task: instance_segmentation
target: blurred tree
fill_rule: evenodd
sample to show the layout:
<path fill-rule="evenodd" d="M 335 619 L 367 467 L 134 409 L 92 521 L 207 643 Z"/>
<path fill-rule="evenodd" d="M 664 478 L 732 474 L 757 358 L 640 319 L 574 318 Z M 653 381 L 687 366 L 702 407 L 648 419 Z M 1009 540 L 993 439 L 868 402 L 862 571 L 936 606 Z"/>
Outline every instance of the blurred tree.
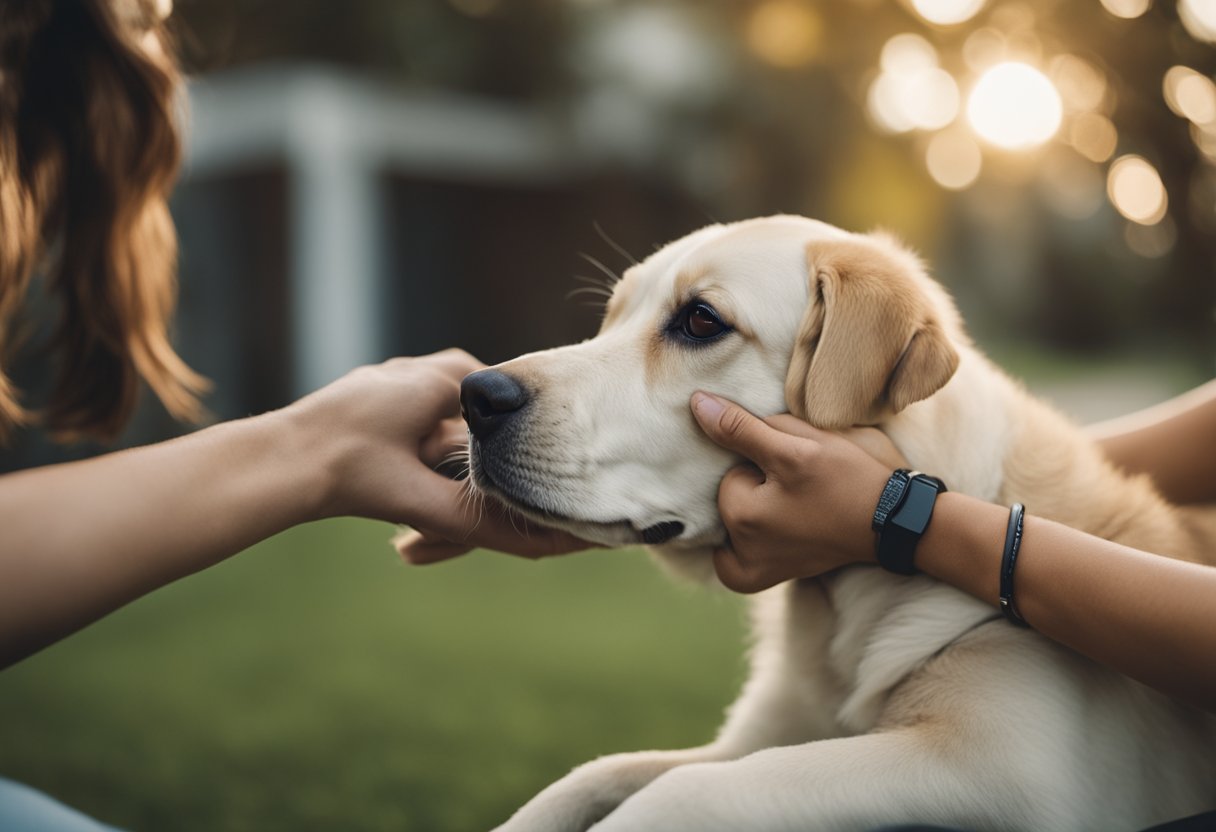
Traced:
<path fill-rule="evenodd" d="M 178 10 L 190 65 L 206 69 L 264 60 L 335 61 L 405 82 L 520 101 L 566 114 L 572 134 L 604 167 L 674 178 L 718 220 L 779 211 L 807 213 L 854 229 L 884 224 L 927 252 L 967 307 L 971 297 L 1004 299 L 995 312 L 965 309 L 1001 334 L 1034 332 L 1056 345 L 1090 349 L 1167 340 L 1210 370 L 1216 302 L 1216 101 L 1214 31 L 1205 29 L 1206 0 L 1152 3 L 1148 0 L 666 0 L 356 0 L 338 6 L 321 0 L 183 0 Z M 990 69 L 1010 62 L 1020 68 L 1002 78 Z"/>

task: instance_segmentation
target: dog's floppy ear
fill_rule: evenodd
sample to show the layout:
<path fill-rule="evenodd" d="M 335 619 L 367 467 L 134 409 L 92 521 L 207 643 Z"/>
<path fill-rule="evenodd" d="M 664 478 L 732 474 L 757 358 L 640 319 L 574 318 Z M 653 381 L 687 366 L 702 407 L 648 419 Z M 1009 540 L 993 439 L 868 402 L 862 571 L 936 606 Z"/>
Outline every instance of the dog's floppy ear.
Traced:
<path fill-rule="evenodd" d="M 884 414 L 894 413 L 933 394 L 951 378 L 960 360 L 923 285 L 929 278 L 915 274 L 920 267 L 913 257 L 887 242 L 850 240 L 815 243 L 807 248 L 810 271 L 810 299 L 800 327 L 786 382 L 787 405 L 792 413 L 821 428 L 835 428 L 874 423 Z"/>

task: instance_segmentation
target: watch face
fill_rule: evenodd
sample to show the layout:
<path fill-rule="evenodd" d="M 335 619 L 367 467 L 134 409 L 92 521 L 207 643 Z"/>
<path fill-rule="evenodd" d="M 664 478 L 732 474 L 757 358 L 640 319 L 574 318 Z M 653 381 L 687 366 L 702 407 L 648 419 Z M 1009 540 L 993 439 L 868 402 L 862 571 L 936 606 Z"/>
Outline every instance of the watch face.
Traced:
<path fill-rule="evenodd" d="M 880 529 L 877 552 L 880 565 L 889 571 L 904 575 L 916 574 L 914 563 L 915 549 L 931 518 L 937 495 L 945 489 L 939 480 L 922 474 L 913 474 L 904 488 L 892 513 Z"/>
<path fill-rule="evenodd" d="M 903 503 L 890 522 L 917 534 L 922 534 L 930 519 L 938 491 L 936 485 L 916 477 L 909 483 Z"/>

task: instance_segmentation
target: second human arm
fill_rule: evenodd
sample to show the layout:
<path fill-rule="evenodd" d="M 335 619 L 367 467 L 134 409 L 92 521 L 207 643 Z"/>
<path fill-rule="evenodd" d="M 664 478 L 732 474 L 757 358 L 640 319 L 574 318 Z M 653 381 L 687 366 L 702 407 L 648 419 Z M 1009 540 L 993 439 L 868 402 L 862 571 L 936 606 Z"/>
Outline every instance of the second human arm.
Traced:
<path fill-rule="evenodd" d="M 1028 516 L 1015 579 L 1017 603 L 1023 616 L 1037 631 L 1139 681 L 1206 709 L 1216 709 L 1216 570 L 1131 549 L 1034 516 Z M 838 434 L 819 431 L 789 416 L 761 421 L 734 404 L 697 395 L 692 402 L 695 416 L 710 438 L 754 461 L 757 467 L 740 467 L 729 472 L 720 489 L 720 506 L 732 543 L 715 554 L 715 566 L 724 585 L 751 593 L 791 578 L 812 577 L 852 563 L 875 563 L 875 536 L 869 525 L 876 502 L 896 461 L 881 462 Z M 995 606 L 998 602 L 1000 562 L 1009 509 L 963 495 L 949 492 L 939 497 L 930 526 L 917 548 L 916 568 Z M 880 456 L 894 452 L 876 433 L 865 435 Z"/>
<path fill-rule="evenodd" d="M 1211 460 L 1216 459 L 1216 381 L 1212 381 L 1171 400 L 1139 412 L 1091 426 L 1088 431 L 1099 443 L 1108 457 L 1126 472 L 1148 474 L 1160 492 L 1175 504 L 1216 503 L 1216 476 L 1212 475 Z"/>

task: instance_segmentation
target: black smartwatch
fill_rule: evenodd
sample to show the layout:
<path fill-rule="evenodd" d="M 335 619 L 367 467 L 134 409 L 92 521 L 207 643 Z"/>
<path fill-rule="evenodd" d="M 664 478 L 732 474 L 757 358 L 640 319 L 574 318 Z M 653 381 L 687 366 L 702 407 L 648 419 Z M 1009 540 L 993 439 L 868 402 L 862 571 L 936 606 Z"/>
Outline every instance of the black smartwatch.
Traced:
<path fill-rule="evenodd" d="M 903 575 L 915 575 L 914 559 L 916 546 L 929 523 L 938 494 L 947 491 L 945 484 L 938 478 L 906 469 L 897 469 L 890 477 L 877 504 L 871 527 L 878 533 L 877 558 L 880 565 L 889 571 Z"/>

